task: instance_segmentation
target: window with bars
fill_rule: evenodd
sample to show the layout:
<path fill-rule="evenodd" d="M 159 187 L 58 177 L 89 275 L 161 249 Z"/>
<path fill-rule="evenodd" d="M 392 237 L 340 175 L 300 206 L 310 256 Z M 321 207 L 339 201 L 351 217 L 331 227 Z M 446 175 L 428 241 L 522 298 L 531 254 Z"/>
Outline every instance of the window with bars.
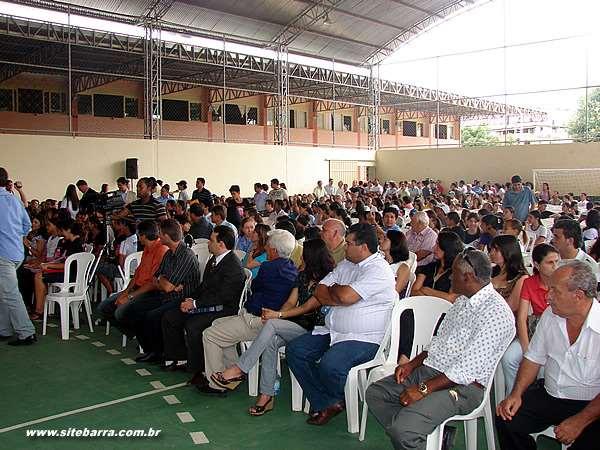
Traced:
<path fill-rule="evenodd" d="M 249 125 L 257 125 L 258 123 L 258 108 L 256 107 L 249 107 L 248 109 L 247 107 L 246 120 L 246 124 Z"/>
<path fill-rule="evenodd" d="M 93 113 L 92 100 L 92 96 L 90 95 L 79 95 L 78 98 L 77 104 L 78 114 L 81 115 L 92 115 Z"/>
<path fill-rule="evenodd" d="M 344 131 L 352 131 L 352 116 L 343 115 L 343 125 Z"/>
<path fill-rule="evenodd" d="M 65 93 L 51 92 L 44 92 L 44 113 L 66 113 L 67 105 L 67 98 Z"/>
<path fill-rule="evenodd" d="M 383 119 L 382 122 L 381 134 L 390 134 L 390 120 L 386 119 Z"/>
<path fill-rule="evenodd" d="M 44 98 L 42 90 L 26 89 L 18 89 L 18 108 L 19 112 L 24 113 L 43 114 L 44 110 Z"/>
<path fill-rule="evenodd" d="M 202 107 L 201 103 L 195 103 L 191 102 L 189 105 L 190 111 L 190 120 L 193 121 L 201 121 L 202 119 Z"/>
<path fill-rule="evenodd" d="M 122 96 L 103 94 L 93 94 L 93 108 L 94 116 L 103 117 L 121 118 L 124 117 L 124 100 Z"/>
<path fill-rule="evenodd" d="M 13 111 L 14 109 L 13 104 L 14 106 L 13 99 L 13 90 L 11 89 L 0 89 L 0 111 Z"/>
<path fill-rule="evenodd" d="M 448 129 L 447 125 L 443 124 L 438 124 L 434 127 L 435 129 L 435 138 L 438 139 L 447 139 L 448 137 Z"/>
<path fill-rule="evenodd" d="M 138 99 L 136 98 L 125 98 L 125 117 L 138 117 Z"/>
<path fill-rule="evenodd" d="M 403 121 L 403 136 L 411 136 L 416 137 L 417 135 L 417 123 L 414 121 Z"/>
<path fill-rule="evenodd" d="M 189 106 L 187 101 L 182 100 L 162 99 L 162 119 L 172 121 L 189 121 Z"/>

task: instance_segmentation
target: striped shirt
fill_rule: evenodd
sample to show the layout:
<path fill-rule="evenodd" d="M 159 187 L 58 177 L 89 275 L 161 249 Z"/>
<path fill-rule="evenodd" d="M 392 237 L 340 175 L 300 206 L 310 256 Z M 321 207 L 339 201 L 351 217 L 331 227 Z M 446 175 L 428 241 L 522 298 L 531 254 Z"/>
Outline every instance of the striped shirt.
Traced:
<path fill-rule="evenodd" d="M 213 206 L 213 200 L 211 192 L 208 189 L 204 188 L 201 190 L 197 190 L 199 189 L 194 190 L 192 194 L 192 200 L 196 200 L 200 201 L 204 204 L 209 207 L 209 208 Z"/>
<path fill-rule="evenodd" d="M 175 286 L 183 285 L 183 290 L 180 292 L 175 292 L 165 293 L 163 297 L 163 302 L 172 301 L 174 300 L 179 301 L 191 296 L 197 289 L 201 283 L 201 279 L 199 263 L 194 253 L 181 241 L 175 251 L 167 251 L 154 277 L 162 276 Z"/>
<path fill-rule="evenodd" d="M 144 203 L 141 198 L 131 203 L 127 207 L 131 212 L 135 218 L 136 222 L 138 223 L 144 220 L 153 220 L 158 221 L 162 217 L 166 216 L 165 206 L 158 200 L 152 197 L 149 202 Z"/>

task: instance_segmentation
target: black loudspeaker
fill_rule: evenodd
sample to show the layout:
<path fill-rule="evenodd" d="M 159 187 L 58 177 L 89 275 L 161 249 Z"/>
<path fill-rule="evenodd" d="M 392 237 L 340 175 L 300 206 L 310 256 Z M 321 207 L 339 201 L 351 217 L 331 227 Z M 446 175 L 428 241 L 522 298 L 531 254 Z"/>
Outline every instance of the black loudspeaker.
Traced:
<path fill-rule="evenodd" d="M 136 158 L 128 158 L 125 162 L 126 178 L 129 179 L 138 179 L 138 159 Z"/>

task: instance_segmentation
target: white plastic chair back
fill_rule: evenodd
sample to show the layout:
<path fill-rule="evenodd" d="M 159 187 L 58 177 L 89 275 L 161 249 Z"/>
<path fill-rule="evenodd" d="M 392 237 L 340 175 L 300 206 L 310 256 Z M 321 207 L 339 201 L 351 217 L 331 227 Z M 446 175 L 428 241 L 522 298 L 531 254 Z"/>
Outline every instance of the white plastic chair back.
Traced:
<path fill-rule="evenodd" d="M 121 279 L 120 283 L 123 284 L 119 287 L 119 291 L 123 289 L 128 285 L 130 281 L 132 276 L 139 265 L 142 257 L 143 252 L 135 252 L 127 256 L 124 262 L 124 266 L 122 269 L 119 265 L 119 270 L 121 275 Z"/>
<path fill-rule="evenodd" d="M 410 266 L 410 272 L 414 274 L 416 271 L 417 267 L 417 263 L 418 263 L 416 254 L 413 252 L 409 251 L 409 260 L 413 261 L 412 262 L 412 264 Z"/>
<path fill-rule="evenodd" d="M 416 280 L 416 276 L 414 272 L 410 272 L 412 273 L 409 273 L 409 277 L 404 297 L 403 298 L 405 299 L 411 296 L 412 288 Z"/>
<path fill-rule="evenodd" d="M 194 244 L 191 249 L 196 256 L 198 260 L 200 268 L 201 278 L 203 277 L 204 271 L 207 263 L 210 258 L 210 253 L 208 249 L 208 245 L 204 244 Z"/>
<path fill-rule="evenodd" d="M 68 290 L 77 295 L 82 295 L 87 290 L 88 282 L 98 264 L 94 264 L 95 258 L 93 254 L 84 252 L 69 255 L 65 262 L 64 279 L 63 286 L 68 286 Z M 74 282 L 69 282 L 73 263 L 75 263 L 76 273 L 76 278 Z M 60 290 L 65 290 L 64 288 Z"/>
<path fill-rule="evenodd" d="M 246 254 L 247 253 L 242 250 L 236 249 L 234 252 L 240 261 L 243 261 L 244 257 L 245 259 Z"/>
<path fill-rule="evenodd" d="M 399 345 L 400 331 L 400 318 L 403 312 L 407 310 L 412 310 L 414 315 L 414 327 L 415 333 L 410 357 L 412 358 L 424 350 L 424 349 L 431 341 L 433 334 L 441 316 L 447 312 L 453 304 L 441 298 L 430 296 L 415 296 L 405 298 L 398 302 L 395 306 L 392 313 L 391 342 L 386 362 L 390 363 L 397 364 Z"/>
<path fill-rule="evenodd" d="M 239 311 L 241 311 L 250 293 L 250 289 L 252 281 L 252 273 L 249 269 L 245 268 L 242 270 L 244 270 L 245 278 L 244 287 L 240 296 L 239 307 Z"/>
<path fill-rule="evenodd" d="M 412 310 L 414 317 L 414 335 L 410 358 L 413 358 L 429 344 L 441 316 L 449 310 L 452 304 L 441 298 L 429 296 L 415 296 L 405 298 L 397 302 L 393 309 L 389 332 L 390 343 L 386 358 L 384 363 L 370 372 L 367 379 L 362 381 L 362 392 L 366 392 L 368 385 L 386 376 L 393 374 L 397 365 L 400 333 L 400 317 L 405 310 Z M 359 440 L 362 441 L 366 432 L 366 425 L 368 413 L 368 405 L 364 400 L 360 426 Z"/>
<path fill-rule="evenodd" d="M 130 281 L 132 276 L 135 272 L 139 266 L 142 258 L 143 252 L 135 252 L 127 256 L 124 262 L 124 274 L 126 282 L 125 285 L 127 285 Z"/>

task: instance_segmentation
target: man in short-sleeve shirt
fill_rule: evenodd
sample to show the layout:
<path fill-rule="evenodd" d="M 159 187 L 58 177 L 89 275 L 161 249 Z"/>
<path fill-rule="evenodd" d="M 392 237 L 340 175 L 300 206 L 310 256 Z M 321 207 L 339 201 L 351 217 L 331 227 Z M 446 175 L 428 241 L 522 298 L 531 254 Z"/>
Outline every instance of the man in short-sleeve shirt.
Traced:
<path fill-rule="evenodd" d="M 506 192 L 503 198 L 503 207 L 512 207 L 515 211 L 515 217 L 523 223 L 526 221 L 529 211 L 535 207 L 536 201 L 534 194 L 529 187 L 523 186 L 521 176 L 516 175 L 511 178 L 512 188 Z"/>
<path fill-rule="evenodd" d="M 137 223 L 139 223 L 144 220 L 151 220 L 160 221 L 166 219 L 166 210 L 164 204 L 163 204 L 152 196 L 152 189 L 148 178 L 141 178 L 137 184 L 137 190 L 138 200 L 135 201 L 126 206 L 126 210 L 130 211 Z"/>
<path fill-rule="evenodd" d="M 588 265 L 580 261 L 573 261 L 555 271 L 551 278 L 549 296 L 550 307 L 545 310 L 519 368 L 517 379 L 511 394 L 496 408 L 499 415 L 496 421 L 500 445 L 503 450 L 523 450 L 536 448 L 530 433 L 536 433 L 552 426 L 557 439 L 571 450 L 589 450 L 598 448 L 598 437 L 600 433 L 600 368 L 597 351 L 600 347 L 600 305 L 596 299 L 596 281 Z M 536 380 L 540 367 L 544 367 L 544 380 Z"/>
<path fill-rule="evenodd" d="M 378 245 L 376 232 L 371 224 L 354 224 L 349 230 L 346 240 L 346 259 L 338 264 L 335 269 L 320 282 L 313 295 L 323 305 L 330 308 L 325 317 L 325 327 L 315 327 L 312 333 L 305 334 L 291 341 L 286 347 L 286 356 L 290 368 L 294 374 L 311 404 L 313 412 L 307 423 L 315 425 L 323 425 L 344 409 L 344 388 L 348 373 L 352 367 L 372 359 L 378 350 L 390 318 L 393 304 L 399 298 L 395 288 L 394 275 L 389 265 L 377 251 Z"/>

